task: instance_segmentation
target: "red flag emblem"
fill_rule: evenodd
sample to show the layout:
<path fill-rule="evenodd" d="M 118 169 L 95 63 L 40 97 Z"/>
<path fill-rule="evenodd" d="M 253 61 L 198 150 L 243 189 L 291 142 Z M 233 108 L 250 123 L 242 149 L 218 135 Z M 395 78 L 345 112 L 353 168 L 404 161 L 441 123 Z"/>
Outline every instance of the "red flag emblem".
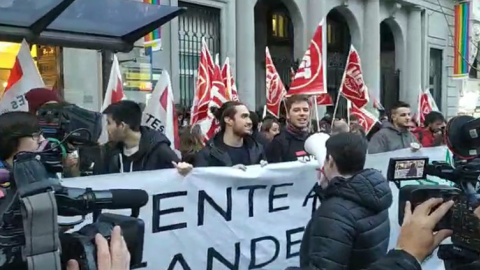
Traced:
<path fill-rule="evenodd" d="M 360 56 L 352 44 L 347 61 L 347 63 L 343 77 L 342 83 L 340 87 L 340 91 L 344 97 L 351 101 L 357 108 L 362 108 L 369 102 L 369 97 L 368 90 L 364 82 L 363 77 L 360 60 Z"/>
<path fill-rule="evenodd" d="M 327 92 L 325 81 L 326 72 L 324 66 L 324 54 L 323 34 L 324 36 L 323 20 L 318 27 L 312 40 L 309 48 L 306 52 L 299 67 L 292 83 L 291 83 L 288 95 L 296 95 L 300 94 L 311 95 L 319 95 Z"/>

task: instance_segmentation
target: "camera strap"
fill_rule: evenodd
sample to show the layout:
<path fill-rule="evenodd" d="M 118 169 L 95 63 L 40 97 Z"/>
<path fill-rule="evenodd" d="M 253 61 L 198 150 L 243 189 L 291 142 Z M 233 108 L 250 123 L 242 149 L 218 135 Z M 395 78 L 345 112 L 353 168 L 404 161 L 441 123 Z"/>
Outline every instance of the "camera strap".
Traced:
<path fill-rule="evenodd" d="M 23 249 L 23 256 L 28 265 L 28 270 L 45 270 L 43 269 L 61 270 L 59 230 L 57 219 L 57 205 L 54 193 L 55 188 L 59 184 L 58 180 L 50 178 L 38 155 L 34 154 L 27 154 L 17 158 L 14 164 L 13 173 L 16 186 L 16 191 L 21 203 L 20 207 L 25 238 L 25 245 Z"/>
<path fill-rule="evenodd" d="M 60 248 L 58 235 L 59 231 L 57 221 L 57 206 L 53 190 L 34 195 L 21 198 L 21 208 L 23 220 L 23 225 L 25 236 L 25 247 L 23 255 L 27 261 L 29 270 L 37 270 L 44 269 L 61 270 L 60 257 Z"/>

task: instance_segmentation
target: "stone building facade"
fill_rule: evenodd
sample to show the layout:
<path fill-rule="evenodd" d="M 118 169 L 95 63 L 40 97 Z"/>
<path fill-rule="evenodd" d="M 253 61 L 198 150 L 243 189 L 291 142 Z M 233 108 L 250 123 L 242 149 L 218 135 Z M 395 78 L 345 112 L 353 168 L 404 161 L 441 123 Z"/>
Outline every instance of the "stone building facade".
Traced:
<path fill-rule="evenodd" d="M 415 110 L 419 90 L 429 88 L 442 111 L 449 116 L 456 115 L 461 82 L 452 79 L 453 59 L 453 24 L 454 0 L 162 0 L 162 4 L 167 4 L 187 7 L 189 11 L 162 27 L 162 50 L 154 53 L 150 63 L 154 70 L 166 70 L 170 73 L 177 102 L 188 106 L 192 101 L 202 37 L 206 38 L 213 55 L 219 54 L 220 62 L 229 57 L 234 73 L 241 100 L 253 109 L 265 105 L 265 46 L 269 47 L 278 70 L 287 85 L 290 81 L 289 74 L 290 67 L 295 67 L 301 59 L 319 22 L 326 17 L 328 30 L 327 79 L 329 93 L 335 96 L 339 86 L 350 44 L 354 45 L 361 57 L 365 80 L 371 93 L 387 107 L 399 99 L 410 103 Z M 143 49 L 137 48 L 129 54 L 118 54 L 122 62 L 142 58 Z M 83 52 L 84 56 L 65 56 L 82 61 L 98 60 L 98 52 Z M 92 73 L 92 92 L 97 79 L 93 73 L 98 71 L 96 67 L 86 71 Z M 139 101 L 147 94 L 137 94 Z M 66 87 L 69 77 L 65 74 Z"/>

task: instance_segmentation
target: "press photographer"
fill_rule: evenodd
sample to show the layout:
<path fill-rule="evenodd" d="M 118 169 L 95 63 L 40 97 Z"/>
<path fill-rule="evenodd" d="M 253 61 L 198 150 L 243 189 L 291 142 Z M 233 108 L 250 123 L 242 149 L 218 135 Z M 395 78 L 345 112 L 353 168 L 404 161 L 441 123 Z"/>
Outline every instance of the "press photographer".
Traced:
<path fill-rule="evenodd" d="M 110 190 L 96 191 L 89 189 L 68 188 L 61 185 L 58 179 L 54 178 L 54 173 L 61 169 L 62 151 L 59 151 L 60 145 L 67 141 L 75 142 L 75 136 L 80 136 L 81 130 L 90 135 L 82 138 L 96 139 L 88 129 L 80 122 L 70 118 L 67 127 L 79 127 L 66 134 L 59 142 L 49 141 L 44 138 L 39 123 L 34 115 L 24 112 L 12 112 L 0 115 L 0 159 L 11 173 L 2 179 L 0 197 L 0 251 L 4 256 L 0 269 L 60 269 L 61 265 L 65 266 L 70 259 L 75 259 L 77 263 L 69 262 L 70 269 L 78 264 L 80 269 L 109 269 L 96 264 L 106 260 L 95 259 L 97 252 L 96 248 L 103 240 L 112 238 L 112 253 L 114 245 L 122 244 L 124 238 L 131 257 L 130 269 L 146 267 L 142 262 L 144 226 L 143 220 L 137 219 L 141 207 L 148 203 L 148 194 L 142 190 Z M 62 233 L 67 229 L 83 222 L 86 215 L 104 209 L 132 209 L 132 217 L 97 213 L 93 217 L 93 222 L 72 233 Z M 82 216 L 81 220 L 75 223 L 65 224 L 57 224 L 57 214 L 65 216 Z M 115 226 L 120 226 L 123 231 L 122 241 L 113 241 L 121 230 Z M 122 256 L 126 256 L 126 252 L 120 252 Z M 114 235 L 110 237 L 113 230 Z M 99 251 L 104 253 L 105 249 Z"/>
<path fill-rule="evenodd" d="M 448 208 L 444 213 L 440 212 L 438 220 L 434 218 L 428 225 L 432 231 L 437 232 L 432 243 L 435 248 L 446 236 L 451 234 L 451 240 L 452 244 L 439 246 L 438 257 L 444 261 L 446 270 L 453 269 L 470 269 L 474 266 L 479 268 L 480 248 L 480 222 L 474 211 L 479 212 L 480 200 L 479 188 L 480 170 L 480 139 L 478 135 L 480 131 L 480 120 L 469 116 L 459 116 L 451 119 L 448 123 L 445 130 L 447 145 L 454 155 L 456 161 L 454 166 L 445 162 L 433 162 L 430 166 L 427 158 L 422 157 L 412 158 L 394 158 L 390 160 L 387 178 L 399 187 L 399 223 L 404 219 L 403 225 L 410 223 L 410 211 L 414 210 L 428 214 L 442 201 L 448 202 L 441 207 Z M 455 185 L 449 186 L 441 185 L 437 186 L 401 185 L 403 180 L 425 179 L 427 174 L 451 181 Z M 421 261 L 430 251 L 419 246 L 417 250 L 409 253 Z M 416 168 L 415 174 L 409 173 L 412 166 Z M 428 253 L 418 255 L 418 250 Z M 399 246 L 406 243 L 399 240 Z M 436 203 L 432 203 L 432 198 L 437 199 Z"/>

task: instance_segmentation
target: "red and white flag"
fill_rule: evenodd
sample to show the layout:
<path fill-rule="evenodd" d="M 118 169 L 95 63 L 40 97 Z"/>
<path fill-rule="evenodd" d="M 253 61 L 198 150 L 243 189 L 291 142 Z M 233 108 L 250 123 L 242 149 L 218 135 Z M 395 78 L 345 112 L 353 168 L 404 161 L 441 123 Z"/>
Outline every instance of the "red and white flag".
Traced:
<path fill-rule="evenodd" d="M 222 68 L 221 74 L 223 78 L 223 80 L 227 93 L 227 99 L 233 101 L 239 101 L 238 92 L 236 87 L 235 82 L 231 68 L 229 58 L 227 57 L 224 64 Z"/>
<path fill-rule="evenodd" d="M 324 93 L 316 96 L 316 101 L 317 105 L 329 106 L 333 106 L 334 105 L 333 101 L 331 97 L 328 93 Z"/>
<path fill-rule="evenodd" d="M 111 69 L 108 83 L 103 102 L 101 109 L 101 113 L 110 105 L 118 102 L 122 100 L 126 99 L 123 89 L 123 82 L 119 64 L 118 59 L 116 55 L 114 55 L 113 61 Z M 102 132 L 98 141 L 99 144 L 104 144 L 108 142 L 107 123 L 106 116 L 104 116 L 102 122 Z"/>
<path fill-rule="evenodd" d="M 370 98 L 373 102 L 373 108 L 379 110 L 385 111 L 385 109 L 383 105 L 381 104 L 379 100 L 374 97 L 373 97 L 371 93 L 369 93 L 369 96 Z"/>
<path fill-rule="evenodd" d="M 280 109 L 281 103 L 286 94 L 286 90 L 284 85 L 276 69 L 270 54 L 268 47 L 266 47 L 266 97 L 267 101 L 266 110 L 271 114 L 277 118 L 281 117 L 280 116 Z"/>
<path fill-rule="evenodd" d="M 368 134 L 378 121 L 378 118 L 372 114 L 364 108 L 359 108 L 355 106 L 356 105 L 349 101 L 347 101 L 347 105 L 349 110 L 349 114 L 355 116 L 359 120 L 359 124 L 363 127 L 366 133 L 367 134 Z"/>
<path fill-rule="evenodd" d="M 10 74 L 5 91 L 4 92 L 0 99 L 0 113 L 3 113 L 11 111 L 28 111 L 28 103 L 24 95 L 33 88 L 44 88 L 45 86 L 31 55 L 29 46 L 25 40 L 23 40 L 18 53 L 13 67 Z"/>
<path fill-rule="evenodd" d="M 108 83 L 101 111 L 103 112 L 110 104 L 116 103 L 126 98 L 123 89 L 123 82 L 119 64 L 118 59 L 115 54 L 114 57 L 111 69 Z"/>
<path fill-rule="evenodd" d="M 324 42 L 325 38 L 324 20 L 322 20 L 317 29 L 312 40 L 309 48 L 306 52 L 291 84 L 288 92 L 288 96 L 301 94 L 308 95 L 318 95 L 327 93 L 326 78 L 326 42 Z"/>
<path fill-rule="evenodd" d="M 348 56 L 346 65 L 339 92 L 347 99 L 351 101 L 355 107 L 359 108 L 363 108 L 369 101 L 369 97 L 368 90 L 365 84 L 361 67 L 361 62 L 360 57 L 356 49 L 351 45 L 350 51 Z"/>
<path fill-rule="evenodd" d="M 224 103 L 230 101 L 227 97 L 228 95 L 226 88 L 224 84 L 220 68 L 218 64 L 218 54 L 216 58 L 216 63 L 212 80 L 211 97 L 208 108 L 208 118 L 201 125 L 202 133 L 206 136 L 203 138 L 207 141 L 213 137 L 220 129 L 220 124 L 211 113 L 211 109 L 214 107 L 220 108 Z"/>
<path fill-rule="evenodd" d="M 415 117 L 419 126 L 423 126 L 425 120 L 425 116 L 431 112 L 434 111 L 439 111 L 438 106 L 437 106 L 435 101 L 428 88 L 423 91 L 420 91 L 419 95 L 419 99 L 418 110 Z"/>
<path fill-rule="evenodd" d="M 146 126 L 164 133 L 171 143 L 171 148 L 179 150 L 180 142 L 178 132 L 178 122 L 175 109 L 174 97 L 170 77 L 167 71 L 163 70 L 159 79 L 144 110 L 142 118 L 142 126 Z"/>
<path fill-rule="evenodd" d="M 209 105 L 211 97 L 212 79 L 215 66 L 213 59 L 208 49 L 208 46 L 204 38 L 202 40 L 202 47 L 199 64 L 198 73 L 194 98 L 191 111 L 191 126 L 195 125 L 201 121 L 208 118 L 209 109 Z"/>

